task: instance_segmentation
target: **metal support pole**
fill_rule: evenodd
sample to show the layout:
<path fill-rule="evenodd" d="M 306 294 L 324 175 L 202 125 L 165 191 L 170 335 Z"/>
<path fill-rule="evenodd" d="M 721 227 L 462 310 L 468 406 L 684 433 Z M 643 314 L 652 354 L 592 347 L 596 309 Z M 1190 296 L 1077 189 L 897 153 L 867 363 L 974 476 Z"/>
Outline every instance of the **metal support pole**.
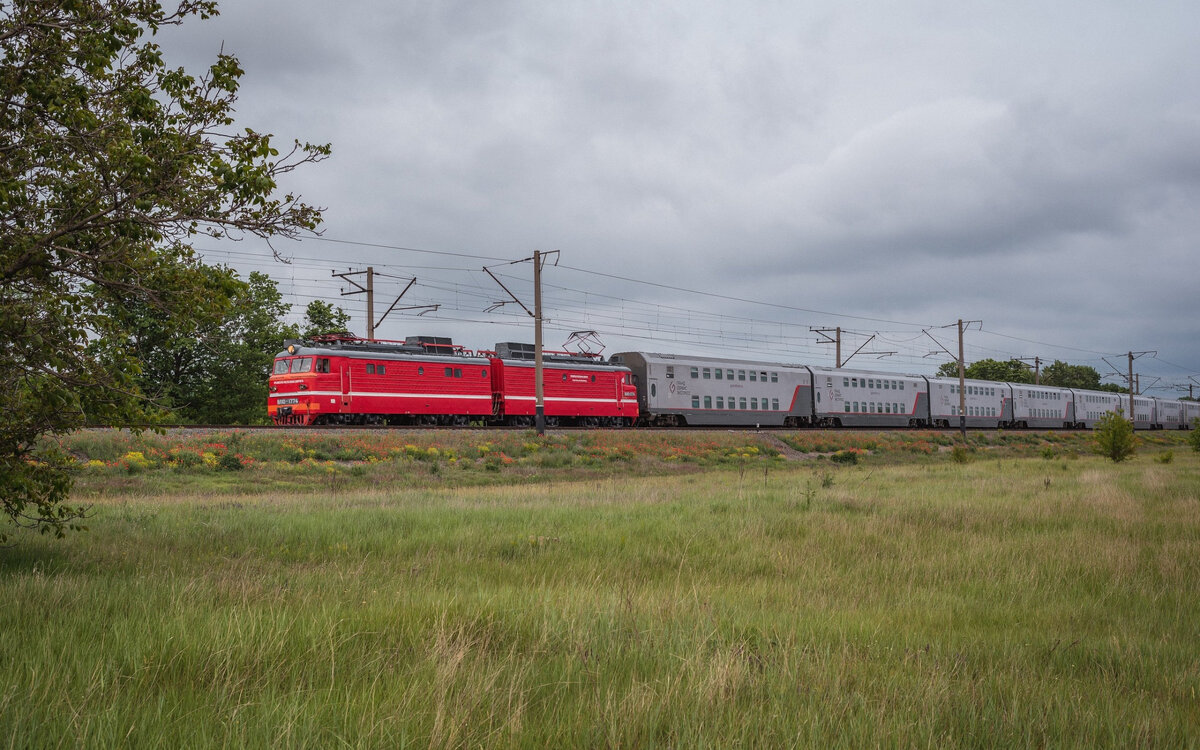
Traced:
<path fill-rule="evenodd" d="M 537 435 L 544 436 L 545 432 L 543 368 L 542 292 L 541 281 L 542 254 L 535 250 L 533 256 L 534 271 L 535 343 L 535 425 Z"/>
<path fill-rule="evenodd" d="M 964 341 L 963 321 L 960 318 L 957 323 L 958 327 L 958 367 L 959 371 L 960 387 L 959 391 L 960 395 L 960 429 L 964 442 L 966 442 L 965 387 Z"/>
<path fill-rule="evenodd" d="M 836 367 L 840 369 L 842 367 L 841 348 L 841 328 L 837 326 L 836 331 Z"/>
<path fill-rule="evenodd" d="M 374 274 L 373 267 L 368 266 L 366 275 L 367 277 L 366 287 L 367 301 L 367 337 L 368 341 L 375 341 L 374 330 L 374 316 L 373 293 L 373 278 Z"/>
<path fill-rule="evenodd" d="M 1128 353 L 1128 362 L 1129 374 L 1128 378 L 1129 394 L 1129 412 L 1128 416 L 1131 422 L 1135 422 L 1134 407 L 1134 385 L 1133 366 L 1134 356 L 1132 352 Z"/>

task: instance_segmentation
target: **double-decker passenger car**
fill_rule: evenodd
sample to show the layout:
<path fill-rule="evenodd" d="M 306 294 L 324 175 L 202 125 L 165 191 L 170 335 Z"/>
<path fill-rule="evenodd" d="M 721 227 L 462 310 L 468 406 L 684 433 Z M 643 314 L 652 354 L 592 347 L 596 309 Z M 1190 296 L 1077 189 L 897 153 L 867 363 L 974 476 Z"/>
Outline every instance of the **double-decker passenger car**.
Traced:
<path fill-rule="evenodd" d="M 857 370 L 809 367 L 815 386 L 816 397 L 813 405 L 816 424 L 828 426 L 865 426 L 898 427 L 923 426 L 929 423 L 929 407 L 927 385 L 924 377 Z"/>
<path fill-rule="evenodd" d="M 971 379 L 965 380 L 965 387 L 961 386 L 958 379 L 940 378 L 928 378 L 930 417 L 932 426 L 949 427 L 958 427 L 960 423 L 960 412 L 964 398 L 966 403 L 965 413 L 967 427 L 973 428 L 994 429 L 1011 423 L 1013 406 L 1012 391 L 1008 384 Z"/>
<path fill-rule="evenodd" d="M 640 409 L 647 423 L 655 425 L 732 425 L 799 426 L 812 423 L 812 376 L 807 368 L 797 365 L 706 357 L 691 357 L 641 352 L 623 352 L 612 356 L 610 360 L 630 368 L 637 389 Z"/>

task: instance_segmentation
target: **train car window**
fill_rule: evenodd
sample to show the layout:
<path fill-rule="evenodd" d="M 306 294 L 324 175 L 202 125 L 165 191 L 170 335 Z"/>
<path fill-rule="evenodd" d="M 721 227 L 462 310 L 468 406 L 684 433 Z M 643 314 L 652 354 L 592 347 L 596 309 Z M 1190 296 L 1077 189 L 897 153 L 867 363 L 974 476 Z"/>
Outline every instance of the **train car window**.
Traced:
<path fill-rule="evenodd" d="M 726 371 L 726 375 L 727 375 L 726 379 L 731 381 L 734 380 L 734 370 L 730 369 Z"/>
<path fill-rule="evenodd" d="M 699 371 L 697 367 L 690 367 L 690 377 L 693 379 L 697 379 L 699 376 Z"/>
<path fill-rule="evenodd" d="M 844 412 L 848 412 L 847 413 L 851 411 L 851 406 L 850 402 L 845 402 L 844 407 Z"/>
<path fill-rule="evenodd" d="M 853 412 L 858 412 L 859 410 L 859 402 L 853 402 Z"/>
<path fill-rule="evenodd" d="M 747 402 L 746 398 L 742 397 L 739 399 L 740 403 L 740 409 L 742 410 L 746 410 L 747 408 Z"/>
<path fill-rule="evenodd" d="M 778 373 L 776 372 L 772 372 L 771 375 L 771 382 L 773 383 L 777 383 L 778 381 Z"/>
<path fill-rule="evenodd" d="M 656 385 L 655 383 L 651 383 L 650 390 L 650 394 L 652 398 L 656 397 Z"/>
<path fill-rule="evenodd" d="M 596 382 L 596 376 L 593 374 L 591 377 L 591 382 L 594 383 Z"/>
<path fill-rule="evenodd" d="M 710 368 L 703 368 L 702 372 L 703 374 L 703 379 L 711 379 L 711 372 Z"/>
<path fill-rule="evenodd" d="M 843 387 L 849 387 L 849 378 L 844 377 L 843 380 Z"/>
<path fill-rule="evenodd" d="M 285 359 L 277 359 L 274 364 L 273 374 L 286 374 L 289 369 L 289 360 Z"/>
<path fill-rule="evenodd" d="M 375 374 L 375 366 L 372 362 L 365 365 L 365 370 L 367 374 Z"/>
<path fill-rule="evenodd" d="M 380 364 L 378 365 L 377 366 L 377 374 L 386 374 L 386 365 Z"/>
<path fill-rule="evenodd" d="M 704 396 L 704 408 L 708 409 L 712 409 L 712 396 Z"/>
<path fill-rule="evenodd" d="M 739 370 L 738 373 L 738 380 L 741 381 L 745 381 L 746 379 L 746 372 L 743 370 Z"/>
<path fill-rule="evenodd" d="M 462 369 L 458 368 L 455 368 L 454 373 L 454 377 L 457 378 L 461 378 L 463 377 L 463 373 Z"/>
<path fill-rule="evenodd" d="M 312 357 L 303 357 L 290 360 L 290 373 L 303 373 L 311 371 Z"/>
<path fill-rule="evenodd" d="M 904 390 L 905 389 L 905 385 L 904 381 L 900 381 L 900 390 Z"/>
<path fill-rule="evenodd" d="M 481 371 L 481 376 L 482 378 L 486 378 L 488 376 L 488 372 L 486 368 L 482 368 Z M 619 381 L 619 382 L 623 382 L 623 375 Z"/>
<path fill-rule="evenodd" d="M 417 374 L 422 377 L 424 373 L 423 366 L 419 366 L 418 369 Z"/>
<path fill-rule="evenodd" d="M 692 408 L 700 408 L 700 398 L 698 395 L 692 397 Z"/>
<path fill-rule="evenodd" d="M 444 377 L 453 377 L 453 368 L 447 367 L 444 370 Z"/>
<path fill-rule="evenodd" d="M 668 379 L 674 379 L 674 366 L 666 366 L 666 372 L 665 377 Z"/>
<path fill-rule="evenodd" d="M 778 399 L 772 399 L 772 409 L 775 410 L 779 410 L 780 408 Z"/>
<path fill-rule="evenodd" d="M 752 382 L 757 382 L 757 372 L 755 371 L 749 371 L 749 381 Z"/>
<path fill-rule="evenodd" d="M 767 382 L 767 373 L 764 371 L 760 371 L 759 376 L 760 374 L 760 382 Z"/>
<path fill-rule="evenodd" d="M 884 412 L 888 414 L 892 413 L 891 412 L 891 404 L 889 403 L 885 403 L 884 406 Z"/>
<path fill-rule="evenodd" d="M 715 405 L 717 409 L 724 409 L 724 398 L 721 396 L 717 396 Z"/>
<path fill-rule="evenodd" d="M 719 368 L 715 368 L 714 375 L 715 379 L 719 380 L 723 380 L 723 369 Z"/>

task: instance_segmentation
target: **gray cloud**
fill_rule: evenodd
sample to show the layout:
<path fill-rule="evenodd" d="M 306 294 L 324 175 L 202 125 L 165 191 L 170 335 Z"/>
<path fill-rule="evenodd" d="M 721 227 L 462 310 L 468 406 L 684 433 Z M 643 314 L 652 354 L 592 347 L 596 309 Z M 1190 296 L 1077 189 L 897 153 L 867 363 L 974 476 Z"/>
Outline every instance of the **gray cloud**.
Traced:
<path fill-rule="evenodd" d="M 600 277 L 571 279 L 598 294 L 785 323 L 806 334 L 808 325 L 838 324 L 868 332 L 888 321 L 943 323 L 962 317 L 985 319 L 985 333 L 974 335 L 975 356 L 1025 353 L 1080 361 L 1094 354 L 1027 344 L 990 333 L 1098 352 L 1153 348 L 1186 370 L 1147 362 L 1175 380 L 1199 370 L 1193 264 L 1200 182 L 1200 38 L 1190 5 L 1170 1 L 1140 8 L 1082 3 L 948 6 L 942 3 L 868 4 L 584 3 L 485 2 L 328 4 L 272 1 L 224 6 L 222 17 L 163 36 L 168 50 L 191 68 L 206 63 L 223 42 L 246 67 L 239 117 L 282 138 L 333 142 L 335 157 L 289 184 L 327 208 L 327 236 L 338 239 L 510 257 L 557 247 L 569 265 L 797 308 L 857 316 L 842 318 L 707 298 Z M 413 264 L 403 253 L 305 242 L 299 254 L 327 256 L 341 263 Z M 395 330 L 441 325 L 484 346 L 496 328 L 446 318 L 398 319 Z M 626 304 L 627 325 L 601 316 L 610 339 L 645 347 L 644 327 Z M 892 367 L 921 370 L 923 345 L 912 344 Z M 472 275 L 440 272 L 447 284 L 479 285 Z M 693 344 L 720 347 L 736 332 Z"/>

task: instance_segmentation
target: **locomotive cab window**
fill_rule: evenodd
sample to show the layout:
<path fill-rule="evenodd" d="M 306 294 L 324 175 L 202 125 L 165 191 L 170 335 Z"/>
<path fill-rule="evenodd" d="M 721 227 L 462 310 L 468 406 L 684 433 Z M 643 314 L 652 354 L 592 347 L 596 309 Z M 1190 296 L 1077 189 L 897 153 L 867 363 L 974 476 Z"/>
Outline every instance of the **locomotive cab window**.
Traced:
<path fill-rule="evenodd" d="M 365 367 L 367 374 L 375 374 L 375 365 L 372 363 L 368 363 Z"/>
<path fill-rule="evenodd" d="M 376 367 L 376 374 L 386 374 L 386 365 L 382 364 L 378 364 Z"/>
<path fill-rule="evenodd" d="M 311 369 L 313 358 L 309 357 L 304 357 L 300 358 L 291 359 L 290 366 L 290 373 L 305 373 L 311 371 Z"/>
<path fill-rule="evenodd" d="M 274 364 L 273 374 L 279 375 L 288 373 L 289 369 L 289 360 L 285 359 L 277 359 Z"/>

